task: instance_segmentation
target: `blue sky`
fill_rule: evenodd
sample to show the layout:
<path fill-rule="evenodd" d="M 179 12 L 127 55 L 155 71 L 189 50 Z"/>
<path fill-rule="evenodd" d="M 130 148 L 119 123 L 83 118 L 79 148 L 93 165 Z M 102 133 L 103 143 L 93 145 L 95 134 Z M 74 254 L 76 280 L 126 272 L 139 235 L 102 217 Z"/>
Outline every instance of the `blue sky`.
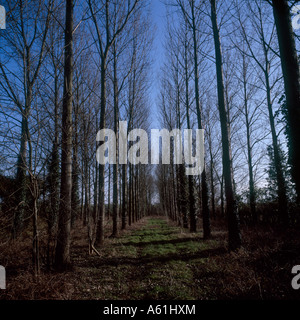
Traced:
<path fill-rule="evenodd" d="M 160 0 L 151 0 L 151 8 L 153 20 L 153 24 L 156 26 L 156 31 L 154 39 L 153 50 L 153 75 L 154 75 L 152 87 L 151 100 L 151 105 L 153 109 L 153 112 L 151 112 L 152 122 L 151 127 L 154 129 L 159 128 L 159 123 L 157 117 L 157 99 L 159 91 L 160 83 L 159 79 L 160 69 L 162 66 L 164 59 L 164 50 L 165 28 L 165 23 L 166 19 L 165 14 L 165 7 L 164 3 Z"/>

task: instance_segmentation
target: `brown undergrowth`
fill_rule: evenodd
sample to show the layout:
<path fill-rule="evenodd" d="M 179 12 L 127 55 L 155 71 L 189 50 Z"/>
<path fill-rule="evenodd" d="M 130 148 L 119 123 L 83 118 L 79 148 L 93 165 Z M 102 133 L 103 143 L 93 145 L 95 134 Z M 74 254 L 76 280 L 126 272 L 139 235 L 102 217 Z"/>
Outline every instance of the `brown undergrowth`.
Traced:
<path fill-rule="evenodd" d="M 106 226 L 106 239 L 104 247 L 97 247 L 101 257 L 88 255 L 87 229 L 79 221 L 72 232 L 72 254 L 73 269 L 63 273 L 48 271 L 43 267 L 39 277 L 33 277 L 31 263 L 31 235 L 25 233 L 22 240 L 8 241 L 0 245 L 0 263 L 7 268 L 7 290 L 0 290 L 0 299 L 12 300 L 71 299 L 76 300 L 97 299 L 101 300 L 110 299 L 130 300 L 155 299 L 189 300 L 248 299 L 262 300 L 271 299 L 300 299 L 300 292 L 291 288 L 292 277 L 291 270 L 294 265 L 300 264 L 300 232 L 293 229 L 284 232 L 265 227 L 242 227 L 243 247 L 236 252 L 229 253 L 227 249 L 227 234 L 223 223 L 212 221 L 212 239 L 203 240 L 201 231 L 197 233 L 191 233 L 163 217 L 148 217 L 131 226 L 126 230 L 121 232 L 117 238 L 109 238 L 111 227 L 110 221 Z M 41 233 L 41 247 L 42 263 L 44 260 L 46 234 Z"/>

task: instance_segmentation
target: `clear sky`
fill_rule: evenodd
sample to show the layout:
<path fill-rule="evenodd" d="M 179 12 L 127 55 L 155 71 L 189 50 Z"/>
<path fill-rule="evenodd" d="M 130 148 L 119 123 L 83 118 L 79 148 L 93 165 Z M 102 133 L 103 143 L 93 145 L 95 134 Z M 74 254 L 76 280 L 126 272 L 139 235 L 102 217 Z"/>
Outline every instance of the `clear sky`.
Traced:
<path fill-rule="evenodd" d="M 160 69 L 162 66 L 164 59 L 164 50 L 165 28 L 165 24 L 166 20 L 165 13 L 166 12 L 164 3 L 160 0 L 151 0 L 151 8 L 153 20 L 153 24 L 155 25 L 156 30 L 154 38 L 153 51 L 153 59 L 154 57 L 153 66 L 153 80 L 151 98 L 151 107 L 153 108 L 151 114 L 151 118 L 152 122 L 151 127 L 155 129 L 160 127 L 157 117 L 157 108 L 156 104 L 159 91 L 160 83 L 159 79 Z"/>

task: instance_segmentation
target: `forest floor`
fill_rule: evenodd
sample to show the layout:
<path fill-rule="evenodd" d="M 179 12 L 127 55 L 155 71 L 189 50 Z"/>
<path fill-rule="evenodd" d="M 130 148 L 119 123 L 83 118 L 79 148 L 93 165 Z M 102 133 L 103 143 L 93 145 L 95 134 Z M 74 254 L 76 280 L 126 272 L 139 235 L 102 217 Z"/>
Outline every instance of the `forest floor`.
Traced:
<path fill-rule="evenodd" d="M 0 247 L 0 262 L 7 261 L 7 290 L 0 290 L 0 299 L 26 299 L 35 300 L 39 299 L 106 300 L 150 300 L 163 299 L 177 300 L 256 299 L 260 300 L 271 299 L 300 299 L 300 291 L 293 290 L 291 286 L 292 275 L 291 270 L 294 265 L 300 264 L 300 232 L 295 230 L 285 234 L 272 230 L 243 228 L 243 248 L 236 252 L 229 253 L 227 249 L 227 232 L 216 224 L 213 224 L 213 233 L 211 239 L 203 241 L 201 232 L 191 233 L 162 217 L 147 217 L 120 233 L 119 237 L 107 239 L 105 245 L 98 249 L 101 256 L 89 255 L 86 240 L 86 229 L 78 226 L 73 230 L 72 251 L 73 270 L 64 273 L 42 272 L 39 278 L 33 277 L 30 268 L 30 253 L 29 248 L 17 244 L 6 247 Z"/>

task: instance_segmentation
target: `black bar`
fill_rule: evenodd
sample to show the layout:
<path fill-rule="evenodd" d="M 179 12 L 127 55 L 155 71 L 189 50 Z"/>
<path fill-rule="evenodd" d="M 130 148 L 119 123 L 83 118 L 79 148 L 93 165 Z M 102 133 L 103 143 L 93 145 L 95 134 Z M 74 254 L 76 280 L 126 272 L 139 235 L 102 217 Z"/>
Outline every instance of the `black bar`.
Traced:
<path fill-rule="evenodd" d="M 223 319 L 228 316 L 231 319 L 240 319 L 246 317 L 254 319 L 264 316 L 267 318 L 283 313 L 285 318 L 290 315 L 297 314 L 299 307 L 299 301 L 199 301 L 98 301 L 2 301 L 0 303 L 0 319 L 39 319 L 43 319 L 46 315 L 50 320 L 71 319 L 91 319 L 95 320 L 102 319 L 153 319 L 165 317 L 167 316 L 172 319 L 206 319 L 207 317 L 215 319 Z"/>

